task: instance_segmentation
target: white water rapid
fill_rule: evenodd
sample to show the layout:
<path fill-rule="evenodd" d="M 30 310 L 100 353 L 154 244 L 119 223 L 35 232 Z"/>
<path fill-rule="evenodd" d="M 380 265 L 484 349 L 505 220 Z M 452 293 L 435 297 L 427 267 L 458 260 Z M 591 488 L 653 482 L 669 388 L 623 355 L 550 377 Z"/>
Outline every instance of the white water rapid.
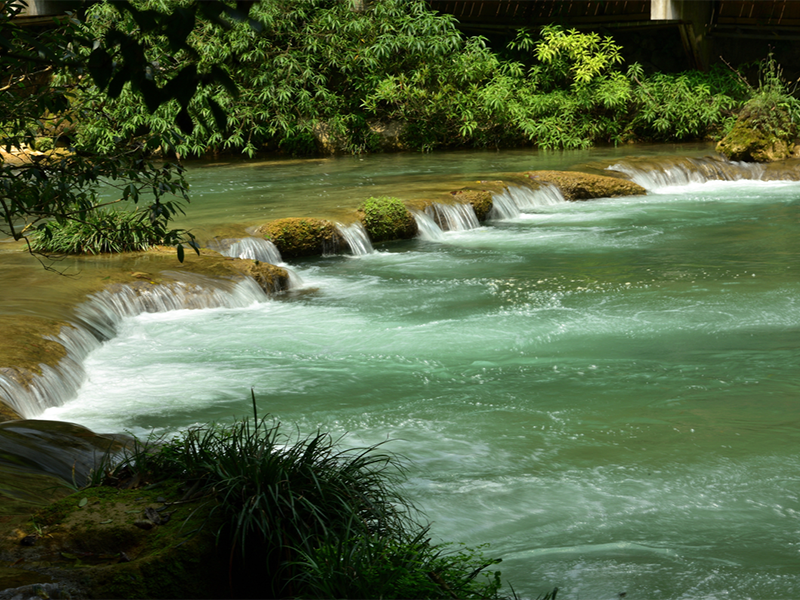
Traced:
<path fill-rule="evenodd" d="M 522 213 L 534 212 L 543 207 L 554 206 L 566 202 L 562 194 L 554 185 L 543 185 L 535 190 L 527 187 L 515 186 L 509 186 L 503 192 L 493 194 L 493 207 L 489 218 L 500 220 L 518 218 Z"/>
<path fill-rule="evenodd" d="M 276 265 L 282 263 L 282 258 L 278 249 L 272 242 L 261 237 L 245 237 L 247 238 L 218 240 L 212 247 L 223 255 L 236 258 L 249 259 L 255 260 Z"/>
<path fill-rule="evenodd" d="M 609 170 L 621 172 L 649 191 L 715 181 L 756 180 L 762 179 L 766 170 L 765 165 L 757 163 L 733 162 L 720 157 L 689 158 L 685 157 L 665 162 L 631 161 L 623 160 L 606 168 Z"/>
<path fill-rule="evenodd" d="M 0 374 L 0 398 L 25 418 L 32 418 L 75 397 L 76 393 L 85 380 L 84 361 L 89 354 L 117 335 L 123 321 L 144 313 L 161 313 L 184 310 L 196 310 L 218 307 L 241 308 L 269 299 L 253 279 L 245 278 L 236 282 L 210 279 L 199 275 L 181 274 L 165 272 L 165 276 L 173 276 L 180 281 L 158 285 L 122 285 L 94 294 L 76 309 L 74 319 L 53 339 L 64 346 L 67 354 L 54 369 L 45 364 L 40 366 L 42 373 L 33 377 L 27 385 L 22 385 L 10 377 Z"/>

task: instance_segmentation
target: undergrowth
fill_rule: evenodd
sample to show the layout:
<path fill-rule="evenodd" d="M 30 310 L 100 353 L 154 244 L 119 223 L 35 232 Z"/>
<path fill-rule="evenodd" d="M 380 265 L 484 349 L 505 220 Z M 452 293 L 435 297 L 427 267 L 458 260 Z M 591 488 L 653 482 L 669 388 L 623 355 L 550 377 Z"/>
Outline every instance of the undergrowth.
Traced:
<path fill-rule="evenodd" d="M 194 428 L 162 444 L 140 444 L 120 464 L 105 473 L 103 483 L 111 486 L 135 477 L 142 485 L 166 479 L 183 481 L 204 504 L 214 521 L 224 523 L 216 532 L 218 544 L 228 556 L 231 593 L 239 597 L 373 598 L 502 598 L 500 572 L 489 570 L 501 560 L 485 558 L 482 549 L 469 549 L 432 543 L 428 529 L 417 520 L 418 512 L 397 488 L 405 470 L 399 458 L 376 447 L 344 450 L 329 434 L 318 433 L 305 437 L 285 434 L 276 421 L 255 417 L 226 426 L 210 425 Z"/>
<path fill-rule="evenodd" d="M 146 250 L 155 245 L 174 245 L 179 243 L 184 232 L 180 230 L 168 230 L 160 221 L 152 222 L 150 212 L 137 210 L 130 211 L 98 209 L 86 213 L 83 217 L 75 215 L 68 219 L 49 221 L 31 232 L 28 237 L 32 251 L 45 254 L 92 254 L 125 252 Z"/>

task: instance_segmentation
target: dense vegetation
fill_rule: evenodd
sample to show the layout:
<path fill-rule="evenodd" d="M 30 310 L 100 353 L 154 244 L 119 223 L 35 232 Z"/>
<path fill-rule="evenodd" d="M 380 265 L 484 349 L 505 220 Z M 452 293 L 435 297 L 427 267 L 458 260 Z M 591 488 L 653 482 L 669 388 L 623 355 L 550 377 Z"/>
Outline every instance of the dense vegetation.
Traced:
<path fill-rule="evenodd" d="M 250 12 L 251 19 L 224 30 L 198 18 L 188 39 L 196 54 L 198 70 L 224 69 L 241 92 L 235 98 L 228 87 L 208 86 L 190 102 L 188 111 L 203 123 L 177 143 L 178 153 L 189 157 L 227 150 L 251 155 L 262 150 L 281 150 L 301 155 L 334 150 L 349 152 L 380 150 L 382 129 L 392 122 L 399 127 L 405 147 L 426 150 L 439 147 L 496 147 L 529 144 L 545 148 L 581 148 L 596 144 L 643 140 L 674 141 L 719 136 L 732 125 L 735 112 L 751 93 L 746 84 L 731 70 L 713 69 L 710 73 L 646 74 L 638 63 L 624 67 L 624 50 L 608 37 L 547 26 L 539 32 L 521 31 L 508 48 L 492 49 L 483 37 L 464 38 L 452 17 L 431 13 L 423 0 L 374 0 L 363 10 L 354 10 L 354 3 L 330 0 L 289 0 L 257 3 Z M 177 100 L 150 113 L 129 85 L 112 101 L 89 85 L 77 95 L 74 106 L 80 113 L 73 132 L 81 148 L 94 152 L 112 152 L 121 147 L 142 143 L 143 136 L 171 132 L 181 109 Z M 145 35 L 156 82 L 167 80 L 194 58 L 187 53 L 175 53 L 155 34 Z M 88 20 L 92 35 L 107 36 L 111 30 L 136 31 L 135 21 L 102 3 L 93 9 Z M 181 4 L 180 0 L 137 0 L 136 5 L 168 12 Z M 227 126 L 219 127 L 207 102 L 211 98 L 229 114 Z"/>
<path fill-rule="evenodd" d="M 166 229 L 160 221 L 151 222 L 148 212 L 139 210 L 113 210 L 100 208 L 87 213 L 83 219 L 79 218 L 49 221 L 29 235 L 30 248 L 35 252 L 48 255 L 117 253 L 122 252 L 142 251 L 156 245 L 174 245 L 180 242 L 182 230 Z"/>
<path fill-rule="evenodd" d="M 189 199 L 181 166 L 165 162 L 155 165 L 147 156 L 155 148 L 169 145 L 181 131 L 191 132 L 193 124 L 185 107 L 203 85 L 231 83 L 221 69 L 198 73 L 192 48 L 185 41 L 191 30 L 179 26 L 181 22 L 194 22 L 200 15 L 210 26 L 223 27 L 229 22 L 222 16 L 243 17 L 233 9 L 217 0 L 186 4 L 170 13 L 142 12 L 129 3 L 113 3 L 107 10 L 137 22 L 136 34 L 115 30 L 99 36 L 84 28 L 80 10 L 49 28 L 28 28 L 18 25 L 16 18 L 24 3 L 0 2 L 0 144 L 4 153 L 0 153 L 0 233 L 21 241 L 38 228 L 46 239 L 52 239 L 55 230 L 75 220 L 91 226 L 90 213 L 110 204 L 143 204 L 152 234 L 169 231 L 169 221 L 181 208 L 181 202 Z M 118 96 L 124 86 L 133 91 L 137 101 L 152 111 L 167 102 L 177 107 L 176 121 L 181 125 L 162 136 L 151 131 L 140 137 L 140 147 L 122 144 L 93 153 L 76 153 L 62 147 L 79 119 L 92 119 L 91 115 L 77 109 L 83 90 L 91 89 L 110 100 Z M 153 82 L 145 55 L 146 45 L 141 32 L 151 32 L 173 51 L 190 58 L 181 69 L 173 69 L 169 81 Z M 207 97 L 202 105 L 216 118 L 217 127 L 225 127 L 224 113 Z M 96 190 L 102 183 L 120 194 L 111 200 L 101 199 Z M 171 237 L 176 239 L 181 233 L 173 231 Z"/>
<path fill-rule="evenodd" d="M 283 434 L 277 423 L 258 418 L 239 421 L 230 426 L 206 426 L 190 430 L 155 449 L 144 444 L 105 475 L 105 485 L 125 484 L 134 477 L 140 486 L 167 480 L 183 482 L 209 515 L 209 522 L 217 523 L 217 543 L 229 558 L 230 590 L 234 597 L 359 598 L 500 598 L 500 573 L 487 570 L 501 561 L 484 557 L 480 550 L 454 549 L 431 543 L 427 528 L 417 523 L 414 509 L 397 489 L 403 470 L 397 458 L 376 448 L 341 450 L 331 437 L 322 433 L 299 439 Z"/>

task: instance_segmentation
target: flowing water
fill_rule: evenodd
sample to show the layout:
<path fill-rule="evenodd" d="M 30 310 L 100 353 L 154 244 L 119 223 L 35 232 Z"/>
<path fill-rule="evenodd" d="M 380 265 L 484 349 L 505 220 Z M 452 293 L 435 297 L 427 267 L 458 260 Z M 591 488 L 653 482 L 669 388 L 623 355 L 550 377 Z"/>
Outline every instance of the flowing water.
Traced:
<path fill-rule="evenodd" d="M 492 545 L 488 554 L 505 557 L 500 569 L 521 596 L 530 597 L 558 585 L 560 599 L 636 598 L 800 598 L 800 335 L 800 183 L 780 181 L 712 181 L 688 175 L 653 175 L 617 153 L 539 156 L 522 153 L 426 156 L 304 163 L 276 167 L 277 176 L 265 165 L 202 168 L 190 172 L 199 216 L 215 214 L 215 222 L 257 223 L 257 210 L 236 205 L 260 206 L 268 218 L 307 213 L 314 197 L 329 214 L 369 195 L 423 196 L 422 191 L 498 177 L 501 171 L 562 167 L 591 160 L 633 173 L 650 189 L 646 196 L 567 203 L 554 194 L 511 187 L 483 226 L 441 207 L 418 214 L 420 238 L 374 247 L 353 241 L 350 253 L 291 263 L 299 281 L 295 290 L 272 299 L 244 296 L 215 308 L 149 313 L 118 319 L 115 336 L 90 353 L 83 363 L 87 376 L 75 399 L 45 412 L 42 417 L 74 421 L 98 431 L 169 432 L 198 423 L 249 415 L 249 389 L 254 388 L 260 410 L 303 432 L 330 431 L 354 445 L 382 443 L 409 458 L 408 492 L 433 522 L 432 534 L 440 540 Z M 241 242 L 231 253 L 257 251 L 253 242 Z M 282 171 L 288 179 L 274 199 Z"/>

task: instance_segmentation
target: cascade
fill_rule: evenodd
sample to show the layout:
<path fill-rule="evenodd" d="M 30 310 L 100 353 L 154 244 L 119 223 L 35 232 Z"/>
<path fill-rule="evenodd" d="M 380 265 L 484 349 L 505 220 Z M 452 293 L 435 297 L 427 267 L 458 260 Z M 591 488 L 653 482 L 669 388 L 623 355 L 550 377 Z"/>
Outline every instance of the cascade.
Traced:
<path fill-rule="evenodd" d="M 631 180 L 650 191 L 672 186 L 679 186 L 710 181 L 758 180 L 762 179 L 766 169 L 764 165 L 757 163 L 733 162 L 723 158 L 710 156 L 699 158 L 680 157 L 655 160 L 640 159 L 626 159 L 605 168 L 626 174 Z"/>
<path fill-rule="evenodd" d="M 474 210 L 470 204 L 464 204 L 460 203 L 452 204 L 432 203 L 425 209 L 425 213 L 439 226 L 442 231 L 465 231 L 478 228 L 480 225 Z"/>
<path fill-rule="evenodd" d="M 237 258 L 256 260 L 267 263 L 274 264 L 278 264 L 282 262 L 282 258 L 278 249 L 271 241 L 258 237 L 248 237 L 239 239 L 226 239 L 217 241 L 215 245 L 215 249 L 225 256 Z"/>
<path fill-rule="evenodd" d="M 350 225 L 336 224 L 336 228 L 338 232 L 344 240 L 349 248 L 351 253 L 356 256 L 361 256 L 373 253 L 374 249 L 363 225 L 359 221 Z"/>
<path fill-rule="evenodd" d="M 143 313 L 163 312 L 181 309 L 226 308 L 244 307 L 267 300 L 267 296 L 254 280 L 248 277 L 236 282 L 215 280 L 197 275 L 188 276 L 181 273 L 181 281 L 153 286 L 142 284 L 136 285 L 126 284 L 94 294 L 76 309 L 74 321 L 65 325 L 58 336 L 49 338 L 63 345 L 67 355 L 54 367 L 41 364 L 41 375 L 34 375 L 29 382 L 19 381 L 10 373 L 0 371 L 0 399 L 13 408 L 24 418 L 33 418 L 47 408 L 61 405 L 75 395 L 85 378 L 83 362 L 87 355 L 105 341 L 115 336 L 120 322 L 124 319 Z M 165 272 L 169 276 L 178 276 Z"/>
<path fill-rule="evenodd" d="M 303 281 L 297 273 L 286 266 L 277 247 L 270 241 L 260 237 L 245 237 L 247 238 L 214 240 L 209 243 L 209 247 L 228 257 L 254 260 L 275 265 L 281 264 L 287 272 L 289 279 L 289 289 L 303 286 Z"/>
<path fill-rule="evenodd" d="M 443 232 L 434 219 L 424 212 L 412 209 L 411 212 L 414 217 L 418 227 L 418 237 L 425 240 L 432 241 L 437 241 L 441 240 L 443 236 Z"/>
<path fill-rule="evenodd" d="M 536 189 L 516 186 L 509 186 L 500 193 L 493 194 L 493 207 L 489 217 L 497 220 L 512 219 L 524 212 L 534 210 L 539 207 L 556 205 L 566 201 L 560 191 L 553 185 L 544 185 Z"/>

